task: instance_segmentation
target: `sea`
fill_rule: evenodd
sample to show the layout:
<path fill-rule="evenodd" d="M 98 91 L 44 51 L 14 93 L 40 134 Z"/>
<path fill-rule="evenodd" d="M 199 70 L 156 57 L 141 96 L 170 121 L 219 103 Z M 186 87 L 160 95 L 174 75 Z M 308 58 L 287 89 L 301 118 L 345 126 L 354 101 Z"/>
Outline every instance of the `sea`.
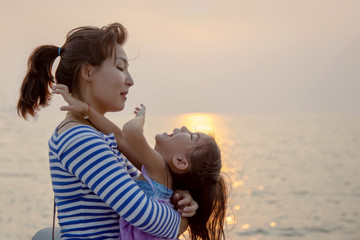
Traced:
<path fill-rule="evenodd" d="M 154 145 L 154 137 L 156 133 L 169 132 L 176 127 L 186 126 L 193 131 L 202 131 L 213 135 L 221 148 L 223 164 L 222 170 L 227 182 L 229 193 L 225 229 L 227 239 L 242 240 L 360 240 L 360 114 L 224 114 L 202 113 L 174 114 L 154 114 L 148 113 L 145 125 L 145 134 L 150 144 Z M 53 198 L 49 170 L 47 141 L 63 116 L 58 114 L 44 114 L 35 119 L 25 121 L 13 113 L 0 112 L 0 239 L 15 240 L 30 239 L 39 229 L 52 226 Z M 117 113 L 107 116 L 120 126 L 133 116 Z"/>

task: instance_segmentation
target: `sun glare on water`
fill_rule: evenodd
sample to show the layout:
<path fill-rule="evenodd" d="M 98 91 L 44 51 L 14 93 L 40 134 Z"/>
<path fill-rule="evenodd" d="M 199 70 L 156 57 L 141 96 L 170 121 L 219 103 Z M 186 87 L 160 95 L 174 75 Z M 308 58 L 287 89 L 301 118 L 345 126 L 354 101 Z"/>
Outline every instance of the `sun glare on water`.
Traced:
<path fill-rule="evenodd" d="M 197 132 L 203 132 L 208 133 L 215 132 L 218 127 L 218 116 L 214 114 L 204 113 L 193 113 L 189 114 L 185 114 L 180 116 L 180 122 L 187 127 L 190 131 Z"/>

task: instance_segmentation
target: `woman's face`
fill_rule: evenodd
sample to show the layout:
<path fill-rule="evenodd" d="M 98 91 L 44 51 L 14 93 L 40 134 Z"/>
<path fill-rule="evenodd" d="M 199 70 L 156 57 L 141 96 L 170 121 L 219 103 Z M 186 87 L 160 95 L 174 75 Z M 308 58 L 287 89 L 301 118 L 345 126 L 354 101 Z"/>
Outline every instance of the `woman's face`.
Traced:
<path fill-rule="evenodd" d="M 86 97 L 89 104 L 100 113 L 120 111 L 124 109 L 129 89 L 134 83 L 133 79 L 128 71 L 128 65 L 129 67 L 127 56 L 123 48 L 118 44 L 115 49 L 116 51 L 116 60 L 114 55 L 110 58 L 106 59 L 100 67 L 95 68 L 91 71 L 88 83 L 85 87 Z"/>

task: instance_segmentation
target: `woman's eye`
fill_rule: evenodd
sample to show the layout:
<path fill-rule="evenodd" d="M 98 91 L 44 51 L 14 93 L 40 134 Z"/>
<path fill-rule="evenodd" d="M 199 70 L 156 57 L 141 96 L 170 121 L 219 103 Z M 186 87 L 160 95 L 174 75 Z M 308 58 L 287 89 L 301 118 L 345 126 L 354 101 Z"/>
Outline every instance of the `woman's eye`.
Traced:
<path fill-rule="evenodd" d="M 125 70 L 121 67 L 117 67 L 120 71 L 124 71 Z"/>

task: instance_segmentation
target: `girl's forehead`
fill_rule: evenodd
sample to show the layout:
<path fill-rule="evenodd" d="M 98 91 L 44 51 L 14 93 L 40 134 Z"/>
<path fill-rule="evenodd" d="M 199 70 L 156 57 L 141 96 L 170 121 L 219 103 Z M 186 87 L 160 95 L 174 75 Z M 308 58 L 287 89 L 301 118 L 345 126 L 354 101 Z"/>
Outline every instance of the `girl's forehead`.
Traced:
<path fill-rule="evenodd" d="M 212 137 L 207 134 L 200 132 L 199 131 L 199 135 L 200 139 L 206 140 L 210 138 Z"/>

